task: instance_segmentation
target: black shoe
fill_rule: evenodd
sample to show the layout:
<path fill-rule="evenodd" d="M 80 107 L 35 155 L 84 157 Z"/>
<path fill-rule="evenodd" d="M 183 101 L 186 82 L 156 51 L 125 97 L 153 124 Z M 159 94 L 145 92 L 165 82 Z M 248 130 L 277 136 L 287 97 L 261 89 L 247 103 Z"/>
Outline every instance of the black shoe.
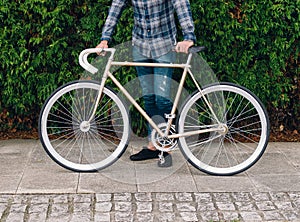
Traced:
<path fill-rule="evenodd" d="M 156 151 L 151 150 L 146 147 L 144 147 L 141 151 L 135 154 L 130 156 L 130 160 L 135 161 L 140 161 L 150 159 L 154 159 L 159 158 L 160 151 L 158 150 L 154 150 Z"/>
<path fill-rule="evenodd" d="M 158 166 L 161 167 L 171 167 L 172 165 L 172 158 L 171 154 L 167 153 L 163 153 L 163 157 L 159 156 Z"/>

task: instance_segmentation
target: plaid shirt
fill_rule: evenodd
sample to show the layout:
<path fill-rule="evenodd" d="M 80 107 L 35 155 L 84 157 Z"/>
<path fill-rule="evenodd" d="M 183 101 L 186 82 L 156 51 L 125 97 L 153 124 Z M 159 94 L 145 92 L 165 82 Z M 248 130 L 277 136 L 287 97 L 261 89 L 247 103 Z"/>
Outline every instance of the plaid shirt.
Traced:
<path fill-rule="evenodd" d="M 148 57 L 157 58 L 169 52 L 176 43 L 176 32 L 177 34 L 174 15 L 174 10 L 176 11 L 183 33 L 184 40 L 191 40 L 195 42 L 194 26 L 190 7 L 189 0 L 132 0 L 134 11 L 134 26 L 132 40 L 134 46 L 136 46 L 141 54 Z M 110 41 L 112 34 L 124 7 L 126 6 L 126 0 L 113 0 L 107 19 L 103 28 L 102 36 L 101 40 L 106 40 Z"/>

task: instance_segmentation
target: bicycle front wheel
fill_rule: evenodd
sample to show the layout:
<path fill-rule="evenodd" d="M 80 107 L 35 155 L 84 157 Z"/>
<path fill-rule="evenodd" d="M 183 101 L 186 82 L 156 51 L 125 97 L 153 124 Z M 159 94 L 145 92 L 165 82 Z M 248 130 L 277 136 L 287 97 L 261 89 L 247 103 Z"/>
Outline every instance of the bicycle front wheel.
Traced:
<path fill-rule="evenodd" d="M 194 95 L 187 101 L 182 110 L 177 124 L 179 133 L 184 133 L 198 130 L 209 129 L 219 124 L 215 117 L 225 126 L 225 132 L 208 132 L 179 138 L 179 142 L 180 148 L 187 160 L 194 166 L 200 170 L 213 175 L 231 175 L 242 172 L 252 166 L 262 155 L 268 143 L 270 127 L 268 116 L 266 111 L 262 103 L 255 95 L 245 88 L 231 83 L 222 83 L 218 85 L 213 85 L 203 89 L 202 94 L 199 92 Z M 204 101 L 204 97 L 207 98 L 208 103 Z"/>
<path fill-rule="evenodd" d="M 100 86 L 99 83 L 90 81 L 77 81 L 66 84 L 55 91 L 48 99 L 42 108 L 39 120 L 39 134 L 41 142 L 48 155 L 61 166 L 74 171 L 85 172 L 100 170 L 114 163 L 123 153 L 127 146 L 129 138 L 129 119 L 127 110 L 117 94 L 108 88 L 104 88 L 104 90 L 97 108 L 95 116 L 89 121 L 94 109 Z"/>

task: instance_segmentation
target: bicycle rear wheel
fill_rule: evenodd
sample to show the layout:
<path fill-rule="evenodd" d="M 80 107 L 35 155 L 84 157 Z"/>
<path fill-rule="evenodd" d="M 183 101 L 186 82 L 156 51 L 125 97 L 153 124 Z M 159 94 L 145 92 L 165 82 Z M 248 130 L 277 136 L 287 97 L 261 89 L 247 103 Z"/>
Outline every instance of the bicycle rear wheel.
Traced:
<path fill-rule="evenodd" d="M 203 94 L 208 100 L 210 105 L 220 122 L 226 126 L 227 132 L 210 132 L 179 138 L 179 145 L 182 152 L 188 161 L 194 166 L 200 170 L 213 175 L 231 175 L 242 172 L 252 166 L 262 155 L 266 148 L 269 137 L 270 126 L 268 116 L 266 110 L 261 102 L 255 95 L 245 88 L 231 83 L 222 83 L 218 85 L 213 85 L 203 89 Z M 198 92 L 187 101 L 182 110 L 177 124 L 179 133 L 182 133 L 202 129 L 217 125 L 217 122 L 203 98 L 202 94 Z"/>
<path fill-rule="evenodd" d="M 129 119 L 127 110 L 117 94 L 105 87 L 97 108 L 96 113 L 91 122 L 88 123 L 96 102 L 99 90 L 99 83 L 90 81 L 76 81 L 67 84 L 56 90 L 48 99 L 45 103 L 41 111 L 39 121 L 39 136 L 42 144 L 48 155 L 61 166 L 74 171 L 86 172 L 100 170 L 114 163 L 123 153 L 127 146 L 129 138 Z"/>

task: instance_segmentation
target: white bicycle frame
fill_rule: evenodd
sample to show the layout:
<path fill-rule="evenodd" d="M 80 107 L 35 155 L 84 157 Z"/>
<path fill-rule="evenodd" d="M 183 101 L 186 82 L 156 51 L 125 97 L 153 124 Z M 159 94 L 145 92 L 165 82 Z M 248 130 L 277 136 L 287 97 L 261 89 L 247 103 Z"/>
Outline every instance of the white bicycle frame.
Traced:
<path fill-rule="evenodd" d="M 111 54 L 109 58 L 101 81 L 98 95 L 93 112 L 90 118 L 86 123 L 88 125 L 92 120 L 94 116 L 104 88 L 107 78 L 110 78 L 114 83 L 131 103 L 141 114 L 158 133 L 161 137 L 170 139 L 194 135 L 203 133 L 212 132 L 226 133 L 226 127 L 218 119 L 210 104 L 207 99 L 203 94 L 201 89 L 199 85 L 195 79 L 190 69 L 190 64 L 192 57 L 192 53 L 189 53 L 187 61 L 185 64 L 173 64 L 151 63 L 129 62 L 121 62 L 113 61 L 116 49 L 112 48 L 103 49 L 99 48 L 90 48 L 82 51 L 79 56 L 79 63 L 84 69 L 93 74 L 97 73 L 98 69 L 90 64 L 87 59 L 90 53 L 97 53 L 110 52 Z M 168 119 L 167 128 L 165 132 L 162 132 L 154 121 L 149 117 L 145 111 L 135 100 L 109 70 L 110 70 L 111 66 L 140 66 L 149 67 L 172 68 L 182 68 L 183 72 L 178 88 L 173 105 L 171 112 Z M 187 73 L 189 73 L 195 85 L 203 97 L 205 102 L 209 108 L 211 112 L 217 123 L 217 124 L 201 126 L 199 127 L 204 129 L 192 131 L 185 133 L 176 134 L 168 135 L 172 125 L 172 120 L 175 116 L 175 114 L 183 88 Z"/>

